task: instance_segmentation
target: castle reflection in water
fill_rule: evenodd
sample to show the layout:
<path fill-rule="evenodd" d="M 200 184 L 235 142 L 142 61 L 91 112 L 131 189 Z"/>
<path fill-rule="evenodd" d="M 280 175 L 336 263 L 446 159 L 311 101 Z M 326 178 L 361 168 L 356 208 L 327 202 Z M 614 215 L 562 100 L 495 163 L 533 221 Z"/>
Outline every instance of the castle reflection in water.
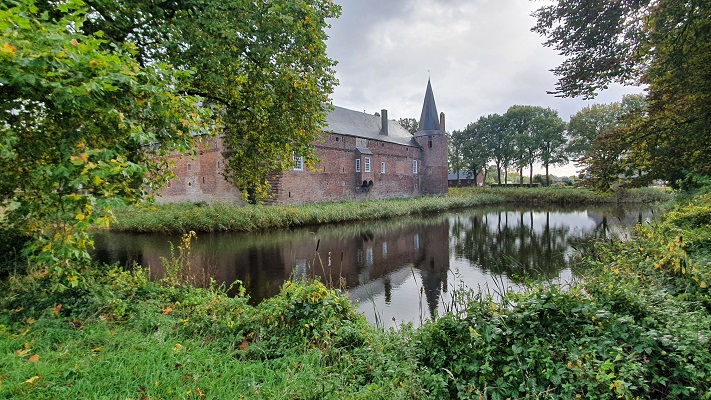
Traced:
<path fill-rule="evenodd" d="M 350 297 L 371 319 L 377 318 L 385 325 L 391 325 L 390 318 L 406 322 L 431 317 L 450 299 L 445 294 L 461 284 L 475 288 L 493 277 L 508 285 L 515 285 L 519 279 L 556 278 L 568 269 L 568 261 L 572 253 L 571 243 L 586 236 L 606 234 L 616 225 L 633 225 L 647 218 L 651 211 L 583 210 L 577 211 L 533 210 L 481 210 L 423 218 L 412 218 L 352 224 L 332 225 L 259 234 L 199 234 L 191 246 L 191 267 L 198 284 L 207 285 L 212 278 L 219 283 L 243 282 L 253 304 L 276 294 L 285 280 L 316 277 L 326 284 L 347 290 Z M 101 233 L 96 238 L 96 258 L 108 263 L 118 262 L 129 267 L 135 263 L 149 268 L 153 277 L 159 278 L 165 273 L 162 258 L 170 257 L 170 243 L 179 244 L 180 237 L 154 234 Z"/>

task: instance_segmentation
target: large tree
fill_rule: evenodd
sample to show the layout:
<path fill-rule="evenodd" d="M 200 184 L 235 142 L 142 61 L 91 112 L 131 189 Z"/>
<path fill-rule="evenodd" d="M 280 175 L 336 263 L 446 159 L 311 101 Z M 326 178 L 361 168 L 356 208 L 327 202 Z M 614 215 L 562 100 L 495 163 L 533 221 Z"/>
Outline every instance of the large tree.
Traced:
<path fill-rule="evenodd" d="M 502 184 L 501 174 L 503 169 L 505 177 L 504 182 L 508 173 L 506 171 L 514 155 L 513 154 L 514 145 L 512 136 L 507 128 L 505 118 L 499 114 L 489 114 L 491 115 L 481 117 L 474 123 L 466 128 L 472 132 L 472 138 L 478 138 L 479 143 L 472 141 L 472 146 L 480 146 L 480 149 L 488 153 L 487 159 L 493 161 L 496 167 L 497 175 L 497 183 Z"/>
<path fill-rule="evenodd" d="M 294 153 L 305 156 L 308 162 L 314 162 L 311 142 L 320 135 L 334 81 L 333 62 L 325 56 L 325 19 L 337 16 L 340 8 L 327 0 L 291 1 L 203 0 L 169 1 L 127 0 L 123 1 L 77 0 L 8 0 L 0 3 L 0 168 L 1 219 L 33 238 L 26 250 L 33 260 L 51 268 L 57 289 L 82 283 L 80 269 L 90 264 L 87 249 L 92 245 L 88 227 L 109 224 L 112 205 L 137 201 L 169 180 L 168 154 L 187 151 L 201 136 L 224 132 L 227 155 L 231 156 L 225 175 L 254 200 L 268 193 L 267 175 L 289 167 Z"/>
<path fill-rule="evenodd" d="M 548 108 L 543 110 L 543 113 L 532 121 L 533 129 L 536 134 L 538 144 L 539 142 L 538 153 L 542 165 L 545 169 L 546 177 L 546 186 L 550 185 L 549 167 L 552 165 L 561 165 L 568 162 L 568 155 L 566 149 L 566 142 L 565 133 L 567 125 L 558 115 L 557 111 Z"/>
<path fill-rule="evenodd" d="M 146 65 L 159 60 L 193 72 L 193 78 L 181 88 L 186 93 L 200 96 L 219 110 L 222 118 L 227 156 L 226 177 L 254 202 L 269 195 L 268 176 L 292 167 L 294 154 L 303 156 L 307 165 L 315 163 L 313 143 L 321 133 L 330 102 L 329 97 L 336 82 L 333 61 L 326 56 L 326 19 L 339 16 L 340 7 L 329 0 L 171 0 L 158 1 L 138 0 L 85 0 L 91 12 L 86 29 L 90 33 L 101 31 L 108 39 L 118 43 L 132 42 L 136 44 L 137 58 Z"/>
<path fill-rule="evenodd" d="M 529 183 L 532 183 L 533 169 L 533 164 L 538 158 L 540 143 L 538 132 L 535 129 L 534 120 L 542 115 L 544 108 L 535 106 L 528 106 L 516 105 L 509 108 L 504 115 L 507 125 L 510 130 L 515 143 L 517 164 L 521 178 L 521 184 L 523 180 L 522 172 L 524 167 L 529 167 Z"/>
<path fill-rule="evenodd" d="M 141 66 L 135 59 L 132 46 L 128 44 L 113 44 L 97 35 L 85 35 L 82 30 L 88 10 L 78 2 L 57 3 L 55 13 L 42 13 L 30 0 L 0 3 L 0 160 L 0 194 L 6 222 L 16 230 L 32 238 L 26 252 L 33 261 L 50 268 L 56 290 L 81 284 L 81 268 L 88 266 L 89 226 L 107 225 L 112 218 L 110 210 L 113 205 L 124 202 L 134 202 L 168 179 L 165 155 L 174 150 L 185 151 L 191 146 L 191 134 L 200 134 L 206 109 L 197 106 L 197 98 L 181 95 L 176 91 L 190 75 L 155 61 L 150 67 Z"/>
<path fill-rule="evenodd" d="M 660 178 L 672 181 L 687 172 L 711 173 L 711 52 L 711 3 L 706 0 L 559 0 L 552 5 L 543 7 L 534 14 L 539 20 L 533 30 L 547 37 L 546 45 L 556 48 L 567 60 L 553 71 L 560 77 L 554 93 L 561 96 L 584 96 L 590 98 L 613 82 L 646 84 L 648 106 L 645 113 L 637 113 L 625 129 L 610 137 L 612 147 L 623 146 L 619 150 L 625 157 L 625 168 L 639 171 L 635 180 L 640 184 Z"/>
<path fill-rule="evenodd" d="M 613 143 L 603 143 L 609 141 L 623 143 L 617 138 L 630 123 L 633 115 L 643 114 L 645 109 L 645 100 L 643 95 L 626 95 L 621 102 L 616 102 L 608 104 L 594 104 L 585 108 L 571 116 L 568 126 L 568 140 L 567 150 L 569 157 L 582 167 L 582 172 L 589 176 L 596 175 L 590 182 L 610 182 L 614 177 L 623 176 L 624 168 L 621 164 L 624 160 L 623 153 L 624 149 Z M 597 179 L 601 176 L 606 176 L 603 180 Z M 609 164 L 614 162 L 615 166 Z M 632 153 L 627 151 L 627 155 Z M 601 188 L 605 188 L 604 183 Z M 599 168 L 606 165 L 603 169 Z"/>

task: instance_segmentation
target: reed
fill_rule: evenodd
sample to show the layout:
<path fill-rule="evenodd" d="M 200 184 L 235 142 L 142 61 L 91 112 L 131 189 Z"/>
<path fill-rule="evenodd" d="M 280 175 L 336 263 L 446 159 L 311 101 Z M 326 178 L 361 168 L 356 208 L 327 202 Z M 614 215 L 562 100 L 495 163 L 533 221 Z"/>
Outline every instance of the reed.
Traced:
<path fill-rule="evenodd" d="M 537 188 L 456 188 L 445 196 L 428 196 L 409 198 L 307 204 L 296 206 L 270 206 L 258 205 L 242 206 L 223 204 L 201 204 L 183 203 L 179 204 L 147 205 L 136 207 L 126 207 L 115 210 L 116 221 L 111 228 L 118 231 L 184 233 L 189 231 L 202 232 L 224 232 L 228 231 L 251 232 L 354 221 L 363 221 L 439 213 L 445 211 L 500 204 L 524 204 L 531 205 L 554 204 L 558 205 L 614 203 L 655 202 L 671 199 L 670 193 L 654 189 L 640 189 L 621 192 L 614 195 L 602 195 L 583 189 Z"/>

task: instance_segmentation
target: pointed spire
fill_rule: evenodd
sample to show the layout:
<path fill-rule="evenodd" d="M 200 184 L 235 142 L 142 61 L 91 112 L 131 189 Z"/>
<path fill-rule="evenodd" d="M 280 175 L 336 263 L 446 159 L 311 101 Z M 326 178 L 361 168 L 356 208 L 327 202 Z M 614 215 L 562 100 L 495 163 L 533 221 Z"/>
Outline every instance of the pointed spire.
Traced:
<path fill-rule="evenodd" d="M 421 116 L 419 122 L 419 131 L 440 131 L 440 122 L 431 85 L 431 82 L 428 78 L 428 82 L 425 96 Z"/>

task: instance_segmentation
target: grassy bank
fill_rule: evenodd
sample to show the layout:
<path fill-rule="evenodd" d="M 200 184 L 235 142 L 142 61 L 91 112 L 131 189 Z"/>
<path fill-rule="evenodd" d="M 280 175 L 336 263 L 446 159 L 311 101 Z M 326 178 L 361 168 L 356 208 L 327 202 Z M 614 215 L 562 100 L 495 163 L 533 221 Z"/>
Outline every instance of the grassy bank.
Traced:
<path fill-rule="evenodd" d="M 711 195 L 696 196 L 638 231 L 638 235 L 623 243 L 607 240 L 587 243 L 575 267 L 586 279 L 565 287 L 533 285 L 524 293 L 507 293 L 500 304 L 483 294 L 462 290 L 454 297 L 453 312 L 421 327 L 384 332 L 369 325 L 342 294 L 317 282 L 286 282 L 279 295 L 254 307 L 243 297 L 229 298 L 221 288 L 196 289 L 172 279 L 150 283 L 144 271 L 128 272 L 109 267 L 98 267 L 85 273 L 90 285 L 60 293 L 50 291 L 51 279 L 41 271 L 5 280 L 0 287 L 0 398 L 135 398 L 387 399 L 626 398 L 710 399 L 711 393 Z"/>
<path fill-rule="evenodd" d="M 371 220 L 439 212 L 485 205 L 506 204 L 528 204 L 532 205 L 551 204 L 563 205 L 574 204 L 627 203 L 665 201 L 671 198 L 671 194 L 658 189 L 638 189 L 621 192 L 615 195 L 600 195 L 585 189 L 553 188 L 525 189 L 517 188 L 494 189 L 490 188 L 451 189 L 448 196 L 427 196 L 419 198 L 312 204 L 297 206 L 252 206 L 240 207 L 223 204 L 208 205 L 184 204 L 154 205 L 136 208 L 123 208 L 116 211 L 117 222 L 112 225 L 112 229 L 122 231 L 151 232 L 185 232 L 189 231 L 204 232 L 235 231 L 247 232 L 361 220 Z"/>

